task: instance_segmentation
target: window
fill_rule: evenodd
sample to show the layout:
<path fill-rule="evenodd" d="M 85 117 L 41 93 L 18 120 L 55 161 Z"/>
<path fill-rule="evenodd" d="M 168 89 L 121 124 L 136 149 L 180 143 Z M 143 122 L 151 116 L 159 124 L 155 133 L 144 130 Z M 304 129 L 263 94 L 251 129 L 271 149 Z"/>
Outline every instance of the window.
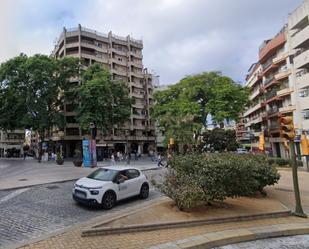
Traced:
<path fill-rule="evenodd" d="M 303 118 L 307 120 L 308 118 L 309 120 L 309 110 L 303 110 L 302 112 Z"/>
<path fill-rule="evenodd" d="M 129 179 L 133 179 L 139 177 L 140 175 L 139 171 L 134 169 L 128 169 L 126 173 L 126 175 Z"/>
<path fill-rule="evenodd" d="M 299 92 L 299 97 L 307 97 L 308 95 L 308 88 L 304 89 Z"/>

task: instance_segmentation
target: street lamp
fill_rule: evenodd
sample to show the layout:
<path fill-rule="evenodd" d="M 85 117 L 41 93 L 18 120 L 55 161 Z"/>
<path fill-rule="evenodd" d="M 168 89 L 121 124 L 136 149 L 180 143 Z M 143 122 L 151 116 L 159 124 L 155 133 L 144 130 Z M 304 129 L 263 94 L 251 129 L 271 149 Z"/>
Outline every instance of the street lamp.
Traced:
<path fill-rule="evenodd" d="M 129 133 L 130 132 L 127 128 L 125 131 L 126 145 L 127 162 L 127 164 L 130 164 L 131 155 L 129 147 L 128 139 Z"/>

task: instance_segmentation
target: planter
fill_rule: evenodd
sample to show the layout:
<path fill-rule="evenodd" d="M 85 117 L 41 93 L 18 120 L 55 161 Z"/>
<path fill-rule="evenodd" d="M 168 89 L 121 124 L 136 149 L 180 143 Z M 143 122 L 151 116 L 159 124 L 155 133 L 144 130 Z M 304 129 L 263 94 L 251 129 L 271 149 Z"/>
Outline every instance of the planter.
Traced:
<path fill-rule="evenodd" d="M 81 167 L 83 162 L 84 161 L 80 159 L 77 159 L 73 160 L 73 162 L 74 166 L 79 167 Z"/>
<path fill-rule="evenodd" d="M 57 159 L 56 162 L 58 165 L 63 165 L 64 161 L 63 159 Z"/>

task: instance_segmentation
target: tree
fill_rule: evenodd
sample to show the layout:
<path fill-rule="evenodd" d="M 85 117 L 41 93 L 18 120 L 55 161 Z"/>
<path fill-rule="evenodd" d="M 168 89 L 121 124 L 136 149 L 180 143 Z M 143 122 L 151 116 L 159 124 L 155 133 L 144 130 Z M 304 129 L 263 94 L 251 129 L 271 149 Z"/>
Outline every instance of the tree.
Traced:
<path fill-rule="evenodd" d="M 101 131 L 102 134 L 107 134 L 115 125 L 119 125 L 128 120 L 131 113 L 131 98 L 130 100 L 128 89 L 124 82 L 112 80 L 110 72 L 104 69 L 98 64 L 92 64 L 83 74 L 81 84 L 72 91 L 68 93 L 72 99 L 72 96 L 78 100 L 79 105 L 76 105 L 77 120 L 81 128 L 85 130 L 89 129 L 90 123 L 94 124 L 95 134 L 97 129 Z"/>
<path fill-rule="evenodd" d="M 248 101 L 249 93 L 247 89 L 236 83 L 227 77 L 218 72 L 207 72 L 196 75 L 187 76 L 178 83 L 170 87 L 166 90 L 156 92 L 154 96 L 156 103 L 152 110 L 152 115 L 168 135 L 173 136 L 178 143 L 191 143 L 193 139 L 193 134 L 199 134 L 201 128 L 206 126 L 207 120 L 207 116 L 210 114 L 215 122 L 222 124 L 226 119 L 233 120 L 237 120 L 240 114 L 243 110 Z"/>
<path fill-rule="evenodd" d="M 78 76 L 79 72 L 79 61 L 74 58 L 67 57 L 60 60 L 43 55 L 36 55 L 29 57 L 23 54 L 19 56 L 11 59 L 0 66 L 0 101 L 1 105 L 0 122 L 0 128 L 7 130 L 12 130 L 18 128 L 30 128 L 38 133 L 42 142 L 46 136 L 50 136 L 50 132 L 54 126 L 60 127 L 64 127 L 64 116 L 61 107 L 64 103 L 64 96 L 63 92 L 69 88 L 70 78 Z M 42 149 L 42 144 L 40 142 L 39 153 Z"/>
<path fill-rule="evenodd" d="M 236 151 L 238 147 L 238 144 L 236 140 L 236 132 L 233 130 L 226 130 L 218 128 L 216 128 L 212 130 L 206 130 L 202 135 L 203 138 L 200 145 L 200 148 L 211 148 L 215 150 L 220 152 L 227 151 Z"/>

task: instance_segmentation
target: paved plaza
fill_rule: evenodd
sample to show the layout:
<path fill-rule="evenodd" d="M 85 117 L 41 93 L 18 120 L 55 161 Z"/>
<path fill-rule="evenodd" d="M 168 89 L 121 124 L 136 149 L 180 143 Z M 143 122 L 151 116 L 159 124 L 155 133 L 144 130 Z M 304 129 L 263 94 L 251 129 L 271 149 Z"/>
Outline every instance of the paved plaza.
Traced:
<path fill-rule="evenodd" d="M 0 158 L 0 190 L 15 188 L 25 187 L 34 185 L 41 184 L 65 181 L 75 180 L 87 175 L 97 168 L 81 167 L 75 167 L 72 161 L 65 161 L 63 165 L 58 165 L 53 161 L 43 162 L 39 163 L 35 160 L 31 158 L 26 160 L 20 159 L 6 159 Z M 131 160 L 130 165 L 134 166 L 142 170 L 146 170 L 157 169 L 157 163 L 152 161 L 149 157 L 145 157 L 139 160 Z M 102 162 L 98 162 L 98 167 L 111 165 L 110 161 L 104 161 Z M 116 162 L 116 165 L 127 165 L 125 161 L 120 162 Z"/>

